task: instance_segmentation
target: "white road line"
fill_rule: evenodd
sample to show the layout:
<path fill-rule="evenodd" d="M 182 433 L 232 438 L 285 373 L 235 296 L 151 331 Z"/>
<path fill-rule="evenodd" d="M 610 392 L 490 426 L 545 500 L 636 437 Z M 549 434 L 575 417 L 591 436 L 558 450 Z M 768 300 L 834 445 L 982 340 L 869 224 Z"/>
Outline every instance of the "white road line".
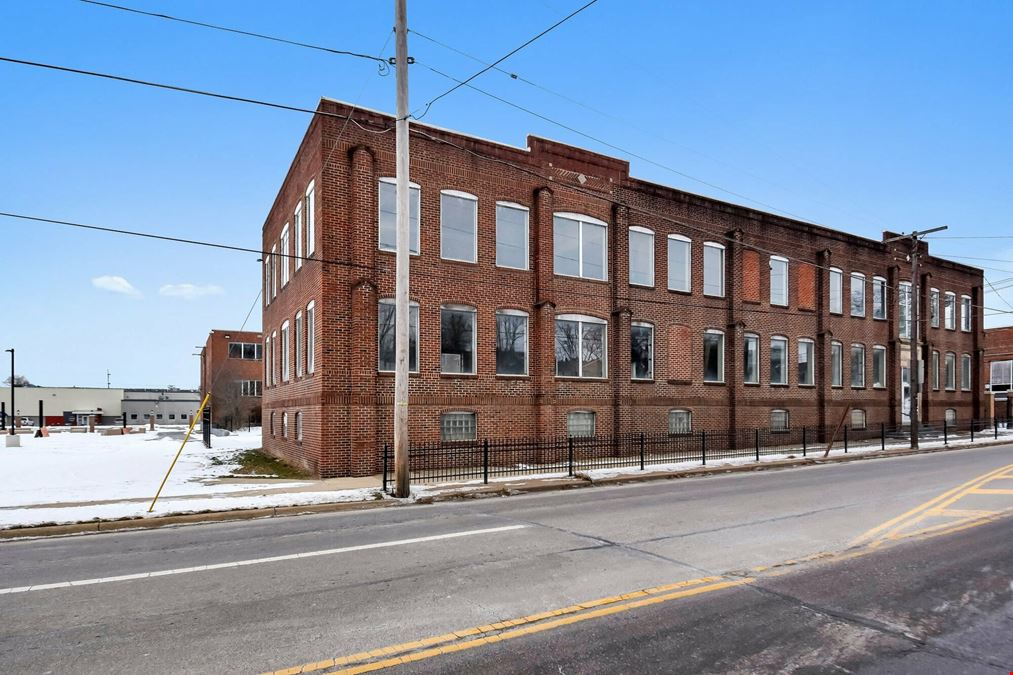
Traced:
<path fill-rule="evenodd" d="M 244 566 L 301 559 L 359 551 L 407 545 L 476 535 L 498 533 L 516 530 L 529 527 L 523 524 L 464 531 L 414 538 L 283 555 L 221 563 L 100 578 L 77 580 L 8 588 L 0 588 L 0 595 L 64 588 L 97 584 L 146 579 L 155 577 L 234 568 Z"/>

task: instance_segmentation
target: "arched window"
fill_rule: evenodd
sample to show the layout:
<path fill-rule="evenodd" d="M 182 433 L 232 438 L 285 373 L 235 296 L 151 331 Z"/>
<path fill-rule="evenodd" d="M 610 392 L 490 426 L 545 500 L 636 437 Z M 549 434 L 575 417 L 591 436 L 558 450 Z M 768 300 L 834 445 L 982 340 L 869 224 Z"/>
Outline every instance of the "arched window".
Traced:
<path fill-rule="evenodd" d="M 654 232 L 647 228 L 639 226 L 630 226 L 629 231 L 629 284 L 634 285 L 653 287 L 655 274 L 654 263 Z"/>
<path fill-rule="evenodd" d="M 478 245 L 477 240 L 477 224 L 478 198 L 471 194 L 454 190 L 442 190 L 441 195 L 441 258 L 472 263 L 477 262 Z"/>
<path fill-rule="evenodd" d="M 603 378 L 607 377 L 607 322 L 595 317 L 576 314 L 562 314 L 555 317 L 555 345 L 556 377 Z"/>
<path fill-rule="evenodd" d="M 775 409 L 771 411 L 770 418 L 770 431 L 775 432 L 784 432 L 789 430 L 789 411 L 784 409 Z"/>
<path fill-rule="evenodd" d="M 378 196 L 379 209 L 378 226 L 378 248 L 387 251 L 396 251 L 396 227 L 397 215 L 396 182 L 395 178 L 384 177 L 379 179 Z M 420 226 L 420 185 L 413 183 L 409 183 L 409 251 L 413 254 L 418 254 L 420 250 L 419 238 Z M 313 253 L 309 238 L 310 232 L 308 227 L 307 232 L 308 237 L 307 246 L 308 253 Z"/>
<path fill-rule="evenodd" d="M 670 435 L 677 435 L 690 434 L 692 431 L 692 414 L 690 410 L 684 409 L 675 409 L 669 411 L 668 418 L 668 427 Z"/>
<path fill-rule="evenodd" d="M 441 306 L 441 372 L 453 374 L 476 374 L 476 308 L 467 305 L 445 304 Z"/>
<path fill-rule="evenodd" d="M 601 280 L 607 280 L 607 223 L 589 216 L 572 213 L 555 213 L 553 220 L 554 243 L 553 250 L 555 274 Z"/>
<path fill-rule="evenodd" d="M 396 364 L 395 335 L 396 322 L 395 318 L 396 310 L 394 299 L 381 299 L 378 303 L 377 335 L 378 339 L 378 371 L 383 372 L 394 372 Z M 409 372 L 419 372 L 418 357 L 418 341 L 419 305 L 415 302 L 409 302 Z"/>

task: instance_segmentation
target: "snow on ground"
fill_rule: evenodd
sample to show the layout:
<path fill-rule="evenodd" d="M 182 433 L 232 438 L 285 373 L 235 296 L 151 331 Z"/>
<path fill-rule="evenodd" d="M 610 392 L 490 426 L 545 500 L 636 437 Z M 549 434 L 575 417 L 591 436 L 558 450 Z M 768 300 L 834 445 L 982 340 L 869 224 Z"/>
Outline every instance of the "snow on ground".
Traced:
<path fill-rule="evenodd" d="M 118 500 L 153 496 L 183 439 L 185 428 L 179 427 L 119 436 L 103 436 L 99 434 L 61 432 L 44 439 L 21 435 L 21 448 L 0 448 L 0 508 L 75 502 Z M 198 434 L 191 436 L 162 493 L 162 497 L 238 492 L 254 489 L 276 488 L 299 484 L 270 481 L 242 484 L 209 484 L 204 480 L 228 475 L 239 467 L 234 464 L 215 462 L 226 460 L 238 451 L 261 447 L 260 429 L 213 437 L 212 449 L 205 449 Z"/>

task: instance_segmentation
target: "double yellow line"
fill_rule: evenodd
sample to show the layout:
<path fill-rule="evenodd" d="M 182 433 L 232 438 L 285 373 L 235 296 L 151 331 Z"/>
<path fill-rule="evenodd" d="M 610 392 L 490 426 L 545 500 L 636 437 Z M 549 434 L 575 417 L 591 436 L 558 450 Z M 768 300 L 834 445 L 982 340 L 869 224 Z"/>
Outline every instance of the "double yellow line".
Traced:
<path fill-rule="evenodd" d="M 1008 478 L 1013 469 L 1011 464 L 979 476 L 936 497 L 866 532 L 851 542 L 851 546 L 866 546 L 871 549 L 875 549 L 887 541 L 933 533 L 943 533 L 963 529 L 967 525 L 986 521 L 1005 511 L 951 509 L 947 508 L 969 494 L 1006 494 L 1007 490 L 983 491 L 982 486 L 996 479 Z M 956 518 L 957 520 L 905 533 L 902 532 L 933 516 Z"/>
<path fill-rule="evenodd" d="M 752 583 L 753 578 L 728 579 L 717 575 L 654 587 L 620 595 L 606 597 L 524 617 L 461 630 L 426 639 L 279 670 L 264 675 L 292 675 L 341 668 L 335 672 L 348 675 L 378 670 L 488 645 L 647 606 Z"/>

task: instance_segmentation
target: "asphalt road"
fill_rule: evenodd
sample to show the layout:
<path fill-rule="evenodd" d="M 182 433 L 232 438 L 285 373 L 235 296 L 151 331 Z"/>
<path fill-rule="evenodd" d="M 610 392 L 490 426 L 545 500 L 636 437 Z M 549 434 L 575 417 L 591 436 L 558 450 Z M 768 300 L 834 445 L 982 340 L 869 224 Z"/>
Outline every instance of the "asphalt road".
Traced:
<path fill-rule="evenodd" d="M 413 641 L 642 589 L 717 575 L 750 583 L 624 611 L 401 666 L 404 672 L 458 672 L 479 669 L 500 672 L 839 672 L 998 672 L 1001 663 L 1013 670 L 1011 607 L 1013 525 L 1005 519 L 938 536 L 891 541 L 862 558 L 833 558 L 755 574 L 755 568 L 849 547 L 862 534 L 966 482 L 1013 463 L 1013 445 L 911 457 L 445 504 L 29 541 L 0 543 L 0 672 L 35 673 L 257 673 Z M 897 521 L 902 535 L 1013 507 L 1013 479 L 999 478 L 956 502 Z M 60 585 L 81 579 L 96 582 L 78 586 Z M 883 529 L 865 544 L 891 532 Z"/>

